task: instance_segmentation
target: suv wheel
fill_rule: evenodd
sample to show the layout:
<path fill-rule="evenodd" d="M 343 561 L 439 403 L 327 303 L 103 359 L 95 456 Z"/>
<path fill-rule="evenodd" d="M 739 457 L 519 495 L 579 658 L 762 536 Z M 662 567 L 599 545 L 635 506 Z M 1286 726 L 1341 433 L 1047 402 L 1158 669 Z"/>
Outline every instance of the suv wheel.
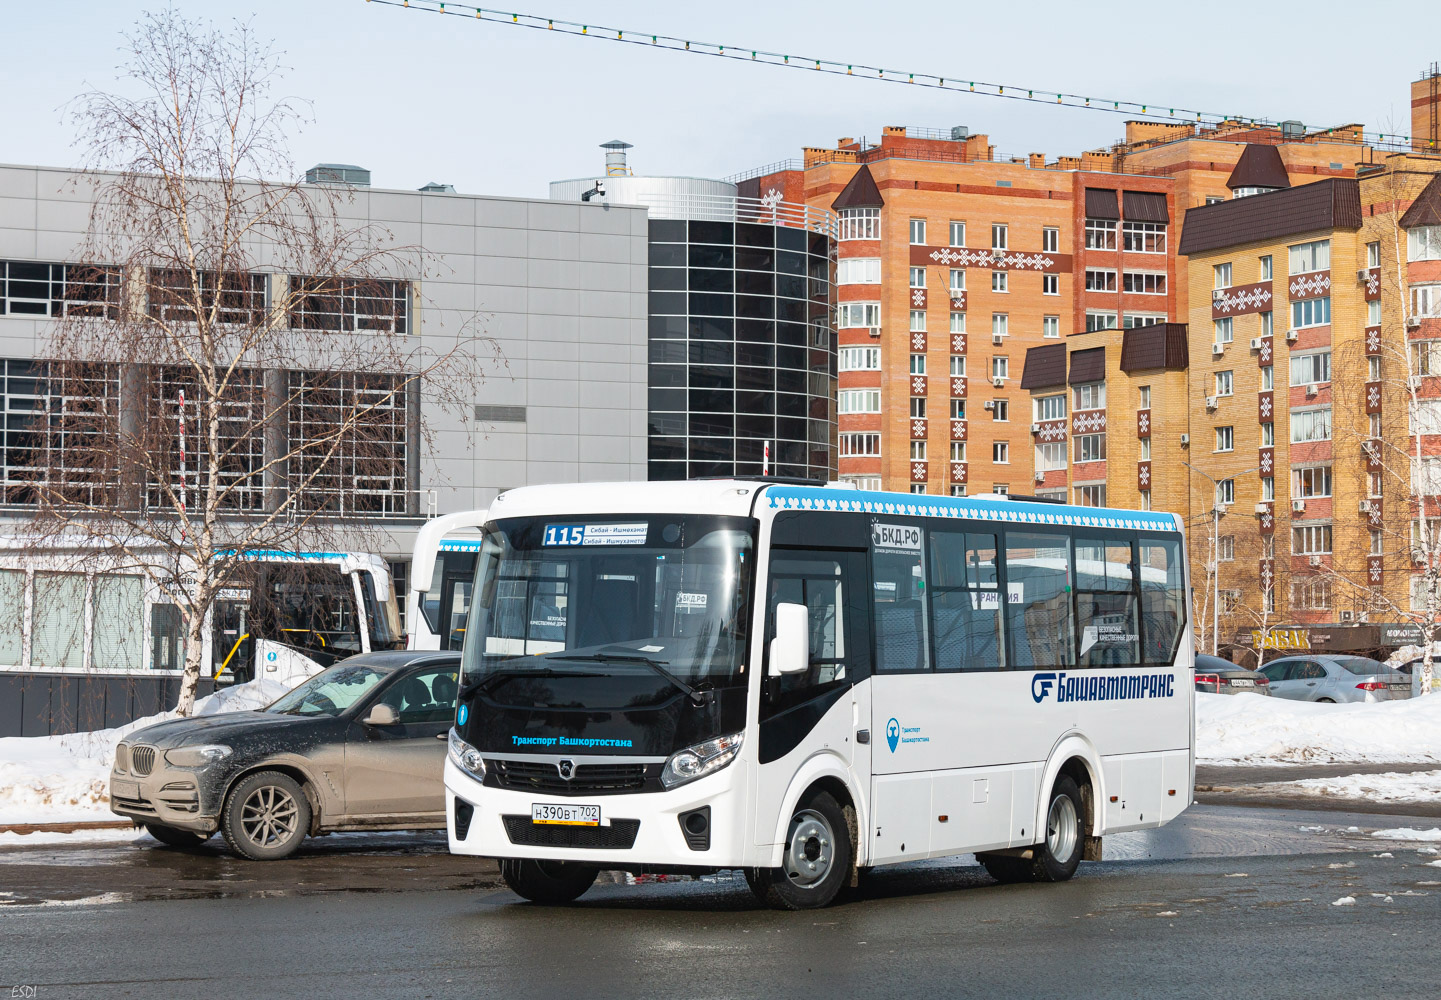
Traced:
<path fill-rule="evenodd" d="M 227 844 L 237 853 L 251 860 L 275 860 L 289 856 L 297 849 L 309 830 L 311 819 L 310 804 L 301 786 L 289 776 L 277 771 L 262 771 L 246 777 L 230 791 L 222 811 L 221 828 Z"/>

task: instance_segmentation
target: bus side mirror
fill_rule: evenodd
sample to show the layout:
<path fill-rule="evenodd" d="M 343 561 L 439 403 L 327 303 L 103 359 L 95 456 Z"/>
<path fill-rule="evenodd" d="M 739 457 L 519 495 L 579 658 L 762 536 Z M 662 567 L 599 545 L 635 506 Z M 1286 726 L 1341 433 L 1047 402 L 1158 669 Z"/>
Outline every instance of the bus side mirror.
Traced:
<path fill-rule="evenodd" d="M 809 632 L 808 609 L 804 604 L 780 603 L 775 607 L 776 633 L 770 644 L 769 676 L 776 677 L 805 672 L 809 667 Z"/>

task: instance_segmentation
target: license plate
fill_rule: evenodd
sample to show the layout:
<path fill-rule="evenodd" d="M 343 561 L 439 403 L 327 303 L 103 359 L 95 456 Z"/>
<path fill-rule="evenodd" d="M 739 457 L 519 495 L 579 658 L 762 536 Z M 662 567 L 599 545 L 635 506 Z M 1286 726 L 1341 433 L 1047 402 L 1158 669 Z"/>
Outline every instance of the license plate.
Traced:
<path fill-rule="evenodd" d="M 1228 682 L 1230 686 L 1239 687 L 1255 687 L 1255 681 L 1248 679 L 1233 679 Z"/>
<path fill-rule="evenodd" d="M 112 798 L 136 799 L 140 799 L 140 789 L 138 783 L 118 780 L 112 781 L 111 790 Z"/>
<path fill-rule="evenodd" d="M 599 805 L 562 804 L 539 803 L 532 806 L 532 824 L 549 825 L 600 826 L 601 812 Z"/>
<path fill-rule="evenodd" d="M 1390 690 L 1401 691 L 1409 691 L 1411 688 L 1411 684 L 1397 683 L 1389 684 Z"/>

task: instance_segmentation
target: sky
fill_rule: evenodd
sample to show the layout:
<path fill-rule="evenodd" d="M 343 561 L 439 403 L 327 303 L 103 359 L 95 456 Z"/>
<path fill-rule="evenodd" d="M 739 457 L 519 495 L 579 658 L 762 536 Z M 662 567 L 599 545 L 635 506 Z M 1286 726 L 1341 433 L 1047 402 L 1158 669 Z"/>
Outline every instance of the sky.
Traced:
<path fill-rule="evenodd" d="M 723 177 L 849 137 L 878 137 L 883 126 L 967 127 L 988 134 L 999 153 L 1071 154 L 1109 144 L 1122 136 L 1124 116 L 782 69 L 430 14 L 358 0 L 173 0 L 174 11 L 219 23 L 246 17 L 285 54 L 283 91 L 308 102 L 312 121 L 290 141 L 297 173 L 318 162 L 352 162 L 371 169 L 376 187 L 415 188 L 434 180 L 477 194 L 545 197 L 550 180 L 597 174 L 602 168 L 601 142 L 618 138 L 634 144 L 629 164 L 636 173 Z M 1441 53 L 1441 15 L 1428 0 L 1373 0 L 1363 7 L 1327 0 L 1301 6 L 1248 2 L 1076 4 L 1037 0 L 988 4 L 830 0 L 826 3 L 514 0 L 524 12 L 624 29 L 1005 84 L 1322 125 L 1359 122 L 1379 131 L 1409 132 L 1409 86 Z M 9 124 L 0 162 L 66 166 L 81 160 L 64 105 L 86 89 L 113 90 L 125 31 L 162 2 L 5 0 L 6 57 L 0 64 Z"/>

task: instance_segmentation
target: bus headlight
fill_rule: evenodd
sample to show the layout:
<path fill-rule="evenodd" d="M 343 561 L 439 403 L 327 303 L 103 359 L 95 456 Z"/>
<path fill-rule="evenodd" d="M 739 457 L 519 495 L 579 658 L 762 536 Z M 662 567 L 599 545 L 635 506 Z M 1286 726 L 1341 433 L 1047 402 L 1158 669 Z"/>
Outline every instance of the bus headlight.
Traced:
<path fill-rule="evenodd" d="M 451 728 L 448 735 L 448 755 L 451 761 L 478 780 L 484 780 L 486 773 L 486 769 L 484 761 L 478 750 L 460 738 L 455 728 Z"/>
<path fill-rule="evenodd" d="M 660 776 L 661 783 L 667 789 L 674 788 L 720 769 L 730 763 L 738 753 L 742 743 L 743 734 L 736 734 L 723 736 L 697 744 L 674 753 L 666 761 Z"/>

